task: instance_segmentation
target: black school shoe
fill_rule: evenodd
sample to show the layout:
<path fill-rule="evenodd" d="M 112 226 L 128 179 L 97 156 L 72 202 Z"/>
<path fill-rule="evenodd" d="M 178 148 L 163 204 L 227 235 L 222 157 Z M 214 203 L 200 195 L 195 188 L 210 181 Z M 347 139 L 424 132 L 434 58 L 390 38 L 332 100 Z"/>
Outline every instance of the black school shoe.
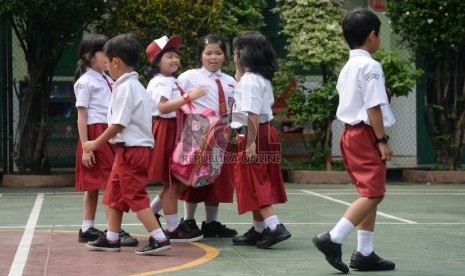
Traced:
<path fill-rule="evenodd" d="M 166 240 L 161 241 L 157 241 L 151 236 L 150 235 L 148 244 L 141 248 L 137 250 L 135 250 L 135 254 L 140 255 L 154 255 L 157 253 L 171 249 L 170 241 L 169 238 L 164 239 Z"/>
<path fill-rule="evenodd" d="M 248 231 L 241 236 L 234 236 L 232 240 L 234 245 L 256 245 L 257 242 L 263 238 L 264 234 L 263 232 L 261 233 L 255 231 L 254 227 L 251 227 Z"/>
<path fill-rule="evenodd" d="M 91 241 L 86 244 L 86 248 L 87 246 L 88 250 L 95 251 L 116 252 L 120 251 L 121 244 L 120 246 L 120 240 L 115 241 L 111 242 L 106 238 L 106 234 L 102 234 L 99 238 L 94 241 Z"/>
<path fill-rule="evenodd" d="M 342 261 L 342 257 L 341 244 L 338 244 L 331 241 L 330 237 L 329 232 L 324 232 L 326 233 L 321 233 L 313 238 L 313 242 L 316 247 L 324 254 L 326 259 L 329 264 L 338 270 L 344 273 L 348 273 L 349 269 L 347 265 Z"/>
<path fill-rule="evenodd" d="M 203 234 L 204 237 L 233 237 L 237 235 L 238 234 L 236 230 L 228 228 L 224 225 L 217 221 L 213 221 L 207 224 L 204 220 L 202 223 L 201 230 Z"/>
<path fill-rule="evenodd" d="M 119 237 L 121 241 L 121 246 L 137 246 L 139 242 L 136 238 L 132 237 L 130 234 L 125 231 L 121 229 L 121 230 L 119 233 Z"/>
<path fill-rule="evenodd" d="M 181 224 L 187 229 L 195 233 L 201 232 L 201 231 L 198 226 L 195 219 L 191 219 L 185 220 L 182 218 L 181 217 L 180 224 Z"/>
<path fill-rule="evenodd" d="M 351 257 L 350 268 L 360 271 L 374 271 L 395 270 L 395 264 L 388 260 L 383 259 L 377 255 L 373 252 L 367 256 L 362 255 L 361 253 L 355 250 Z"/>
<path fill-rule="evenodd" d="M 165 235 L 169 238 L 171 242 L 192 242 L 202 240 L 203 238 L 202 232 L 199 230 L 191 230 L 187 228 L 184 224 L 180 223 L 177 227 L 177 228 L 172 231 L 165 230 Z"/>
<path fill-rule="evenodd" d="M 291 237 L 291 235 L 289 231 L 285 228 L 283 224 L 278 224 L 275 230 L 272 230 L 268 227 L 264 230 L 262 239 L 256 242 L 256 246 L 259 248 L 264 249 L 268 248 L 275 244 L 280 242 L 286 240 Z"/>
<path fill-rule="evenodd" d="M 90 227 L 87 231 L 83 232 L 82 233 L 82 229 L 79 230 L 78 239 L 79 242 L 81 243 L 85 243 L 90 241 L 94 241 L 98 239 L 102 234 L 103 232 L 93 227 Z"/>

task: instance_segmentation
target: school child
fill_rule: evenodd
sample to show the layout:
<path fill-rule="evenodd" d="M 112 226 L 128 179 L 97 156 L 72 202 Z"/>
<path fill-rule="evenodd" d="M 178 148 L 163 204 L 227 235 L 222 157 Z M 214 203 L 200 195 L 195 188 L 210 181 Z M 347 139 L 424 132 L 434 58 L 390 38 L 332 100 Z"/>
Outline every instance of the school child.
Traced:
<path fill-rule="evenodd" d="M 147 91 L 152 100 L 152 114 L 153 122 L 152 133 L 156 142 L 151 155 L 148 176 L 149 174 L 149 180 L 163 183 L 163 188 L 158 196 L 161 200 L 167 224 L 165 234 L 169 237 L 171 242 L 188 242 L 201 240 L 203 236 L 201 231 L 191 231 L 179 222 L 177 214 L 177 198 L 179 193 L 188 188 L 173 176 L 170 176 L 170 158 L 175 147 L 175 143 L 177 124 L 175 111 L 184 105 L 188 104 L 204 94 L 205 89 L 200 87 L 195 87 L 188 94 L 184 92 L 173 75 L 178 69 L 180 62 L 178 54 L 178 50 L 181 44 L 181 39 L 176 36 L 170 38 L 163 36 L 150 43 L 146 49 L 146 52 L 150 65 L 147 71 L 147 78 L 151 79 L 147 87 Z M 159 210 L 154 210 L 156 214 Z"/>
<path fill-rule="evenodd" d="M 105 189 L 114 159 L 114 147 L 108 143 L 103 144 L 99 149 L 89 152 L 82 151 L 82 143 L 96 138 L 106 130 L 107 126 L 107 111 L 111 96 L 111 87 L 113 80 L 103 72 L 106 67 L 103 52 L 103 46 L 108 40 L 106 36 L 99 34 L 90 34 L 83 38 L 79 48 L 79 52 L 80 64 L 76 71 L 74 88 L 78 118 L 77 122 L 78 126 L 79 138 L 76 151 L 76 161 L 75 186 L 76 190 L 84 192 L 83 201 L 83 218 L 82 225 L 78 235 L 78 241 L 82 242 L 95 241 L 103 232 L 94 227 L 94 222 L 100 189 Z M 137 246 L 138 240 L 123 230 L 119 233 L 122 246 Z"/>
<path fill-rule="evenodd" d="M 381 65 L 370 57 L 380 48 L 380 20 L 374 13 L 366 9 L 356 9 L 346 14 L 342 23 L 344 37 L 350 48 L 350 56 L 340 73 L 337 84 L 337 89 L 339 96 L 339 104 L 336 115 L 339 120 L 343 122 L 345 127 L 340 140 L 341 153 L 345 167 L 356 187 L 360 197 L 350 205 L 342 217 L 332 230 L 319 234 L 313 238 L 313 243 L 325 256 L 329 264 L 343 273 L 348 273 L 349 269 L 342 259 L 341 245 L 350 233 L 357 227 L 358 233 L 358 245 L 351 257 L 350 268 L 361 271 L 392 270 L 396 267 L 393 262 L 381 258 L 375 254 L 373 245 L 377 206 L 383 199 L 385 194 L 386 174 L 386 162 L 392 158 L 392 151 L 388 143 L 388 138 L 385 134 L 384 127 L 391 127 L 396 121 L 390 108 L 387 93 L 385 89 L 385 80 Z"/>
<path fill-rule="evenodd" d="M 197 86 L 204 86 L 207 90 L 206 94 L 192 103 L 195 109 L 209 108 L 213 109 L 218 117 L 225 116 L 230 113 L 234 89 L 237 83 L 233 77 L 222 72 L 221 69 L 226 59 L 226 45 L 223 39 L 219 36 L 215 34 L 208 34 L 200 40 L 197 57 L 198 68 L 189 70 L 181 74 L 178 78 L 178 80 L 183 88 L 188 91 Z M 189 229 L 197 230 L 198 228 L 195 219 L 195 213 L 198 202 L 204 202 L 206 217 L 201 226 L 201 230 L 204 237 L 232 237 L 237 235 L 237 231 L 227 227 L 218 220 L 219 207 L 219 203 L 232 203 L 234 190 L 232 162 L 225 162 L 222 167 L 220 175 L 214 183 L 209 185 L 197 188 L 189 188 L 179 196 L 179 199 L 184 200 L 184 217 L 182 223 L 186 225 Z M 225 156 L 226 161 L 229 158 Z M 228 150 L 225 154 L 229 154 Z"/>
<path fill-rule="evenodd" d="M 138 78 L 138 73 L 133 70 L 137 63 L 141 47 L 135 35 L 128 33 L 119 35 L 109 40 L 104 47 L 105 60 L 109 74 L 115 80 L 107 118 L 109 126 L 99 137 L 94 140 L 83 143 L 83 150 L 87 152 L 94 151 L 109 141 L 116 146 L 116 153 L 114 162 L 103 199 L 106 209 L 108 231 L 92 242 L 87 242 L 88 250 L 111 251 L 120 251 L 120 241 L 118 233 L 121 229 L 122 213 L 131 210 L 136 213 L 138 218 L 150 234 L 149 241 L 147 245 L 134 252 L 140 255 L 152 255 L 171 248 L 170 241 L 165 235 L 149 207 L 150 201 L 146 190 L 147 172 L 151 151 L 154 141 L 151 131 L 151 111 L 150 98 Z"/>
<path fill-rule="evenodd" d="M 271 106 L 274 102 L 274 98 L 271 83 L 274 73 L 278 70 L 277 57 L 269 41 L 260 32 L 245 31 L 233 40 L 234 61 L 236 65 L 236 77 L 239 81 L 234 94 L 234 106 L 232 127 L 240 130 L 237 160 L 234 176 L 238 209 L 239 214 L 252 211 L 253 225 L 244 235 L 233 237 L 233 245 L 255 245 L 259 248 L 268 248 L 277 243 L 289 239 L 291 235 L 275 214 L 273 210 L 273 204 L 286 203 L 287 199 L 281 172 L 279 139 L 276 130 L 270 123 L 273 118 Z"/>

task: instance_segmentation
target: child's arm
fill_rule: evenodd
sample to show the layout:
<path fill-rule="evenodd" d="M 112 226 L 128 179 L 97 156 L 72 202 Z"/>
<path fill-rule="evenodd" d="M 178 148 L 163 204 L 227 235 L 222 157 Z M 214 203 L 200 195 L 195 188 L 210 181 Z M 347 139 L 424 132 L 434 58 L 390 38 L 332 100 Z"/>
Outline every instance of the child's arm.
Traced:
<path fill-rule="evenodd" d="M 95 140 L 85 142 L 82 146 L 84 151 L 88 152 L 91 151 L 95 150 L 108 141 L 113 137 L 119 133 L 124 129 L 123 125 L 116 124 L 112 124 Z"/>
<path fill-rule="evenodd" d="M 87 122 L 87 117 L 88 113 L 87 108 L 80 106 L 77 109 L 78 113 L 78 117 L 77 122 L 79 137 L 81 144 L 83 144 L 88 141 Z M 89 152 L 83 151 L 82 156 L 82 164 L 86 167 L 92 167 L 95 162 L 95 157 L 92 151 Z"/>
<path fill-rule="evenodd" d="M 246 155 L 251 158 L 254 158 L 256 154 L 256 147 L 255 140 L 257 136 L 258 132 L 259 120 L 259 115 L 249 112 L 248 113 L 247 133 L 247 137 Z"/>
<path fill-rule="evenodd" d="M 384 128 L 383 119 L 381 110 L 380 105 L 377 105 L 367 110 L 369 120 L 374 132 L 376 136 L 376 138 L 380 139 L 385 136 Z M 378 143 L 378 145 L 381 155 L 381 159 L 387 161 L 391 160 L 391 158 L 393 153 L 388 143 Z"/>
<path fill-rule="evenodd" d="M 180 108 L 185 104 L 188 103 L 186 99 L 182 97 L 175 99 L 169 100 L 166 98 L 162 96 L 159 103 L 158 103 L 157 107 L 160 112 L 160 113 L 165 114 L 175 111 Z M 200 97 L 204 95 L 206 91 L 205 87 L 198 86 L 194 88 L 188 93 L 188 97 L 189 97 L 191 101 L 193 101 Z"/>

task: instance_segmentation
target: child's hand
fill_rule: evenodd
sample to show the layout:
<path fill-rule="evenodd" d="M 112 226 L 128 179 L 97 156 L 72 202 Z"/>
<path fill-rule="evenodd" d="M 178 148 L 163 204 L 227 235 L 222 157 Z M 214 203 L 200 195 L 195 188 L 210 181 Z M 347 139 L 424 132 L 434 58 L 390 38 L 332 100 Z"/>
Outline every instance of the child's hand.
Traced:
<path fill-rule="evenodd" d="M 207 90 L 205 86 L 196 86 L 196 87 L 192 89 L 189 93 L 189 98 L 190 96 L 191 100 L 194 100 L 201 97 L 201 96 L 205 95 Z"/>
<path fill-rule="evenodd" d="M 90 168 L 92 168 L 96 162 L 95 161 L 95 156 L 93 152 L 92 151 L 88 152 L 87 152 L 83 150 L 82 157 L 82 163 L 85 167 Z"/>
<path fill-rule="evenodd" d="M 95 140 L 91 141 L 88 141 L 84 143 L 83 142 L 82 148 L 84 152 L 91 152 L 97 149 L 97 145 L 95 141 Z"/>
<path fill-rule="evenodd" d="M 247 147 L 246 150 L 246 156 L 251 159 L 250 160 L 254 161 L 256 157 L 256 145 L 254 141 L 254 143 Z"/>
<path fill-rule="evenodd" d="M 390 148 L 389 144 L 385 143 L 378 143 L 378 145 L 381 155 L 381 159 L 386 161 L 390 161 L 392 157 L 393 153 L 392 149 Z"/>

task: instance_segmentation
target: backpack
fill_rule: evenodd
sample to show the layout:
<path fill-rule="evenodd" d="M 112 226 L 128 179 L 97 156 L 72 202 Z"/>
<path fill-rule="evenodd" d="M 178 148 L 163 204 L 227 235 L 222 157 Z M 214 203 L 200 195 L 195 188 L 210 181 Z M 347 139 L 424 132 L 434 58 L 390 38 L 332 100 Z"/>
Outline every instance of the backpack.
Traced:
<path fill-rule="evenodd" d="M 187 186 L 200 187 L 213 183 L 220 174 L 224 159 L 224 155 L 227 147 L 230 134 L 230 129 L 227 124 L 226 116 L 216 117 L 215 111 L 209 108 L 201 110 L 200 112 L 193 112 L 193 106 L 185 105 L 177 112 L 177 118 L 176 145 L 171 157 L 170 166 L 170 173 Z M 224 92 L 220 91 L 220 107 L 225 105 L 225 101 Z M 181 94 L 184 93 L 180 88 Z"/>

